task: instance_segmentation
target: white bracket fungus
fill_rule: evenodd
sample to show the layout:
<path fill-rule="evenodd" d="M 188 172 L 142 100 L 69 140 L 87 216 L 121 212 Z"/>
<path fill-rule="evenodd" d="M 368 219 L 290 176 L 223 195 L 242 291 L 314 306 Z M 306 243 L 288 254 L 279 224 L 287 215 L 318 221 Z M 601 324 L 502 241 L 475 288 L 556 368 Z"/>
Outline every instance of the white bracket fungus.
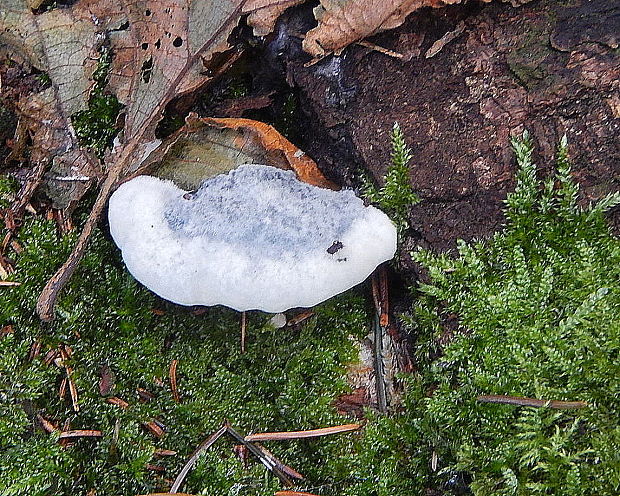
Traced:
<path fill-rule="evenodd" d="M 109 220 L 112 237 L 121 250 L 128 269 L 136 279 L 163 298 L 182 305 L 224 305 L 240 311 L 255 309 L 276 313 L 295 307 L 310 307 L 348 289 L 361 282 L 381 263 L 392 258 L 396 249 L 396 229 L 387 216 L 372 206 L 365 207 L 352 191 L 331 191 L 300 182 L 293 172 L 262 165 L 243 165 L 228 173 L 205 180 L 196 192 L 186 192 L 168 181 L 149 176 L 139 176 L 121 185 L 109 200 Z"/>

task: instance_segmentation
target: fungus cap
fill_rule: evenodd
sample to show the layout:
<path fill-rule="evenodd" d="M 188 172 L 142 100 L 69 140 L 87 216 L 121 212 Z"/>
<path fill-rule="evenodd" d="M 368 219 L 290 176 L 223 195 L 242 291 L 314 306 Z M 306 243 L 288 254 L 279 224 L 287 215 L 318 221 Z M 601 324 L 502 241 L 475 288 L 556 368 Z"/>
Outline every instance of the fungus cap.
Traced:
<path fill-rule="evenodd" d="M 186 192 L 169 181 L 149 176 L 139 176 L 121 185 L 110 198 L 108 215 L 112 237 L 121 250 L 127 268 L 136 279 L 161 297 L 182 305 L 224 305 L 240 311 L 255 309 L 276 313 L 295 307 L 309 307 L 340 293 L 361 282 L 381 263 L 392 258 L 396 249 L 396 228 L 385 214 L 372 206 L 367 206 L 349 190 L 333 191 L 301 183 L 292 172 L 268 166 L 246 164 L 228 173 L 205 180 L 196 192 Z"/>

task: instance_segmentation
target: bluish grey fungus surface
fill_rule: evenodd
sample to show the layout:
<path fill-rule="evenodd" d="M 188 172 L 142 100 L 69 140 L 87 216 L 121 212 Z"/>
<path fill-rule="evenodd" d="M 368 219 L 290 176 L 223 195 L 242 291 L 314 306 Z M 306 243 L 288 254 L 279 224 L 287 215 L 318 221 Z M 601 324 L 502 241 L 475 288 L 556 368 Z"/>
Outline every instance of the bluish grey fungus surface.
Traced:
<path fill-rule="evenodd" d="M 277 313 L 290 308 L 312 306 L 361 282 L 382 262 L 392 258 L 396 248 L 396 229 L 387 216 L 374 207 L 367 207 L 350 191 L 331 191 L 299 182 L 294 173 L 267 166 L 248 164 L 222 175 L 205 180 L 197 191 L 187 192 L 168 181 L 148 176 L 139 176 L 121 185 L 110 199 L 109 218 L 112 237 L 121 250 L 128 269 L 136 279 L 163 298 L 184 305 L 225 305 L 240 311 L 256 309 Z"/>

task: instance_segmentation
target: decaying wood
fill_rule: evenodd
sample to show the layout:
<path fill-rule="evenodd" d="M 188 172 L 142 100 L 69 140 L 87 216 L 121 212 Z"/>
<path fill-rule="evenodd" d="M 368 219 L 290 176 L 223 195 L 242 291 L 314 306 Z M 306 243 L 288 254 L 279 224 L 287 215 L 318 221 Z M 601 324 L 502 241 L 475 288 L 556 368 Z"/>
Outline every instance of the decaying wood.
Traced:
<path fill-rule="evenodd" d="M 566 409 L 578 409 L 588 407 L 587 403 L 583 401 L 570 401 L 548 400 L 543 400 L 531 398 L 502 395 L 482 395 L 477 397 L 477 400 L 484 403 L 494 403 L 541 408 Z"/>
<path fill-rule="evenodd" d="M 337 426 L 303 431 L 273 432 L 251 434 L 245 437 L 244 440 L 252 442 L 256 441 L 279 440 L 286 440 L 308 438 L 317 437 L 359 430 L 361 426 L 360 424 L 346 424 Z"/>

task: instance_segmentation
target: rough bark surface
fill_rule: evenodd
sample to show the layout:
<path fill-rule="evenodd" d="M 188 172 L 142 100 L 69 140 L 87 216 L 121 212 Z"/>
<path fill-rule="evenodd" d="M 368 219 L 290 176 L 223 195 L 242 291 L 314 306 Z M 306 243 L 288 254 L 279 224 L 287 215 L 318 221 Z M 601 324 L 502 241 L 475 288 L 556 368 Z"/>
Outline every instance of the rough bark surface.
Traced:
<path fill-rule="evenodd" d="M 403 26 L 374 39 L 374 43 L 404 55 L 402 61 L 362 47 L 351 47 L 340 57 L 332 57 L 306 68 L 301 57 L 285 60 L 288 80 L 299 88 L 306 109 L 319 123 L 308 131 L 309 140 L 302 145 L 332 179 L 352 185 L 352 163 L 366 167 L 380 184 L 389 162 L 389 132 L 394 122 L 399 122 L 415 154 L 410 166 L 411 184 L 424 200 L 411 209 L 412 238 L 402 246 L 404 258 L 414 243 L 437 249 L 453 248 L 456 239 L 484 238 L 501 227 L 503 201 L 514 185 L 515 165 L 508 138 L 527 129 L 535 136 L 542 174 L 549 172 L 560 136 L 568 134 L 575 175 L 586 201 L 620 189 L 620 57 L 618 49 L 620 26 L 620 3 L 601 0 L 562 2 L 539 0 L 518 8 L 503 4 L 455 6 L 437 10 L 426 9 L 411 16 Z M 293 33 L 299 20 L 285 17 L 273 43 L 286 44 L 286 24 Z M 452 30 L 463 31 L 442 47 L 438 40 L 449 40 Z"/>

